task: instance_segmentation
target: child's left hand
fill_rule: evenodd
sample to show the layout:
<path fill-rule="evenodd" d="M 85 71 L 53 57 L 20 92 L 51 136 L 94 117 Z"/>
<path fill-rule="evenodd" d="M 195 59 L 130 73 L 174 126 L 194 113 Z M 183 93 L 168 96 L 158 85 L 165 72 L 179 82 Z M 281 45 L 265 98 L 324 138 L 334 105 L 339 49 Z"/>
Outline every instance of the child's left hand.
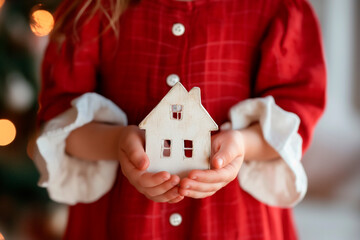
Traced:
<path fill-rule="evenodd" d="M 212 137 L 212 151 L 213 155 L 211 158 L 211 165 L 212 169 L 208 170 L 194 170 L 190 172 L 187 178 L 182 179 L 180 183 L 179 194 L 183 196 L 194 198 L 204 198 L 212 195 L 236 178 L 243 162 L 245 153 L 244 138 L 242 132 L 235 130 L 229 130 L 225 131 L 221 131 Z"/>

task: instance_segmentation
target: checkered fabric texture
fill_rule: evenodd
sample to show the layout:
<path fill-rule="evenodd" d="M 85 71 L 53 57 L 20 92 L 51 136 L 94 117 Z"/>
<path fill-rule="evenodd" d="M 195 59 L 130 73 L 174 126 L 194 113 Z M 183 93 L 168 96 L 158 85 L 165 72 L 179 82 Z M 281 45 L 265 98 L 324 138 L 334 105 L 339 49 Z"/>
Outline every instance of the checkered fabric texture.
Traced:
<path fill-rule="evenodd" d="M 175 73 L 187 90 L 195 86 L 201 88 L 202 104 L 219 126 L 228 120 L 229 109 L 235 104 L 245 99 L 272 95 L 279 106 L 285 110 L 297 114 L 301 120 L 299 132 L 303 139 L 303 150 L 308 147 L 314 126 L 323 111 L 325 103 L 325 68 L 318 24 L 310 5 L 303 0 L 197 0 L 188 2 L 168 0 L 143 0 L 130 6 L 120 18 L 118 38 L 111 29 L 103 33 L 108 23 L 106 17 L 98 13 L 78 30 L 79 40 L 73 42 L 71 26 L 64 42 L 51 41 L 44 57 L 42 75 L 42 87 L 40 98 L 39 123 L 49 120 L 69 108 L 71 100 L 87 92 L 97 92 L 116 103 L 128 116 L 129 124 L 138 124 L 158 103 L 170 89 L 166 77 Z M 297 239 L 291 210 L 268 206 L 258 201 L 241 189 L 237 179 L 232 182 L 212 196 L 204 199 L 185 199 L 178 204 L 157 203 L 150 201 L 131 185 L 119 170 L 117 179 L 111 191 L 94 203 L 71 206 L 65 239 L 166 239 L 218 239 L 285 240 Z M 172 226 L 169 219 L 174 213 L 180 214 L 183 220 L 179 226 Z M 57 13 L 60 16 L 72 0 L 64 0 Z M 184 28 L 183 34 L 175 34 L 173 28 L 179 22 Z"/>

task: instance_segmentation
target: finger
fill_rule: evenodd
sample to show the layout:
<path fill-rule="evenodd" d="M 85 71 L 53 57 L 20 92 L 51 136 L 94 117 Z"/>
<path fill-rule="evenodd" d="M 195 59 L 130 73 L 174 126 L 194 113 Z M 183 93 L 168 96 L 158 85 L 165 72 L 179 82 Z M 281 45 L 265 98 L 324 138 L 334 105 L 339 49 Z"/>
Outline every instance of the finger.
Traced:
<path fill-rule="evenodd" d="M 144 189 L 144 191 L 148 196 L 153 197 L 159 196 L 164 194 L 174 187 L 179 184 L 180 180 L 180 179 L 178 176 L 174 175 L 172 175 L 170 179 L 157 186 Z M 171 199 L 166 199 L 169 200 Z"/>
<path fill-rule="evenodd" d="M 225 140 L 220 146 L 219 150 L 216 152 L 215 152 L 213 157 L 211 160 L 212 166 L 216 169 L 218 169 L 227 165 L 234 159 L 242 155 L 242 153 L 236 144 L 227 144 L 227 142 Z"/>
<path fill-rule="evenodd" d="M 222 188 L 225 184 L 226 186 L 226 182 L 209 183 L 205 182 L 201 182 L 192 180 L 188 178 L 186 178 L 182 180 L 180 184 L 179 193 L 180 195 L 184 195 L 187 190 L 202 192 L 215 192 Z"/>
<path fill-rule="evenodd" d="M 198 199 L 207 197 L 211 196 L 216 193 L 216 191 L 212 192 L 201 192 L 189 190 L 187 190 L 184 195 L 184 196 L 193 198 Z"/>
<path fill-rule="evenodd" d="M 169 180 L 171 176 L 170 173 L 164 171 L 162 172 L 157 173 L 143 172 L 141 175 L 141 176 L 139 180 L 141 186 L 145 188 L 149 188 L 157 186 Z"/>
<path fill-rule="evenodd" d="M 189 173 L 189 178 L 193 180 L 195 180 L 201 182 L 213 183 L 228 182 L 232 181 L 237 175 L 240 169 L 243 159 L 242 157 L 238 157 L 233 160 L 233 161 L 222 168 L 218 169 L 204 170 L 194 170 Z"/>
<path fill-rule="evenodd" d="M 218 140 L 219 136 L 219 134 L 216 134 L 211 137 L 211 154 L 210 159 L 212 159 L 215 153 L 217 153 L 219 150 L 221 145 L 221 141 Z"/>
<path fill-rule="evenodd" d="M 151 199 L 156 202 L 168 202 L 179 197 L 180 196 L 178 192 L 178 187 L 175 186 L 166 192 L 158 196 L 152 197 L 148 197 Z"/>
<path fill-rule="evenodd" d="M 180 195 L 175 198 L 167 202 L 170 203 L 177 203 L 183 200 L 184 198 L 185 197 Z"/>
<path fill-rule="evenodd" d="M 220 168 L 222 169 L 204 170 L 194 170 L 189 173 L 189 178 L 200 182 L 209 183 L 217 183 L 226 181 L 228 172 L 225 168 Z"/>
<path fill-rule="evenodd" d="M 140 170 L 145 170 L 148 168 L 149 162 L 148 158 L 145 152 L 137 150 L 133 149 L 135 150 L 129 150 L 127 154 L 128 157 L 130 162 L 137 168 Z"/>
<path fill-rule="evenodd" d="M 119 152 L 119 159 L 121 167 L 122 172 L 124 176 L 128 178 L 130 182 L 132 182 L 131 179 L 135 179 L 139 177 L 141 173 L 129 160 L 126 154 L 121 150 Z"/>
<path fill-rule="evenodd" d="M 219 157 L 216 159 L 214 158 L 218 153 L 223 145 L 227 143 L 226 139 L 223 138 L 223 133 L 218 133 L 212 137 L 211 148 L 211 155 L 210 160 L 211 166 L 215 169 L 221 168 L 224 164 L 224 159 L 223 159 Z"/>
<path fill-rule="evenodd" d="M 127 137 L 125 144 L 122 150 L 123 150 L 132 164 L 140 170 L 144 170 L 148 168 L 149 162 L 148 158 L 145 152 L 144 146 L 144 142 L 142 134 L 139 132 L 131 132 Z"/>

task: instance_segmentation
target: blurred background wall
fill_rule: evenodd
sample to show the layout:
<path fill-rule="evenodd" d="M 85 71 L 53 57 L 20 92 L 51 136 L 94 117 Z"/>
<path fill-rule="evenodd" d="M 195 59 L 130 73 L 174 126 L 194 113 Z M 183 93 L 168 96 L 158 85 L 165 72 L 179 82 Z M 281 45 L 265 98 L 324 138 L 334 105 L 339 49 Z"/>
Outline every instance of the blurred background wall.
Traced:
<path fill-rule="evenodd" d="M 325 239 L 329 240 L 336 239 L 359 239 L 360 233 L 360 45 L 360 0 L 310 0 L 318 15 L 322 30 L 327 64 L 328 84 L 328 98 L 327 109 L 316 130 L 312 146 L 304 157 L 303 161 L 309 180 L 309 186 L 307 195 L 304 201 L 295 208 L 295 214 L 301 239 Z"/>
<path fill-rule="evenodd" d="M 326 111 L 316 130 L 312 146 L 304 157 L 303 162 L 309 178 L 309 185 L 307 197 L 295 209 L 295 217 L 298 227 L 300 239 L 310 240 L 315 239 L 337 239 L 348 240 L 359 239 L 360 233 L 360 46 L 360 0 L 310 0 L 318 14 L 323 34 L 328 73 L 328 103 Z M 36 97 L 39 87 L 39 70 L 43 52 L 47 43 L 47 35 L 52 26 L 51 16 L 60 0 L 0 0 L 0 231 L 6 239 L 25 240 L 59 239 L 64 229 L 66 218 L 66 207 L 49 201 L 45 190 L 37 187 L 36 183 L 39 176 L 33 164 L 26 154 L 26 143 L 33 133 L 36 111 Z M 16 137 L 12 142 L 13 126 L 16 130 Z"/>

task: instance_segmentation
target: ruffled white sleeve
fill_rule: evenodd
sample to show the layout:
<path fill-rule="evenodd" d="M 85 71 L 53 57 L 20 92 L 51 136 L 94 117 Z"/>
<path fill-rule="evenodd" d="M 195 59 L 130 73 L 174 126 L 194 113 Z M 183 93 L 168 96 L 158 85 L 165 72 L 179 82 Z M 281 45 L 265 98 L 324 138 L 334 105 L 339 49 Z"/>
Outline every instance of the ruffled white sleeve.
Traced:
<path fill-rule="evenodd" d="M 233 129 L 240 129 L 245 128 L 254 122 L 259 122 L 264 138 L 279 154 L 281 158 L 271 161 L 254 161 L 244 162 L 239 172 L 238 179 L 241 187 L 255 198 L 262 202 L 272 206 L 285 207 L 292 207 L 302 200 L 307 190 L 307 177 L 300 161 L 302 156 L 302 137 L 297 133 L 300 122 L 299 118 L 296 114 L 288 112 L 280 108 L 274 101 L 273 97 L 269 96 L 270 97 L 250 99 L 243 101 L 232 107 L 230 111 L 230 116 Z"/>
<path fill-rule="evenodd" d="M 36 140 L 37 148 L 37 152 L 34 160 L 40 172 L 40 178 L 39 185 L 47 188 L 51 199 L 55 201 L 72 205 L 81 202 L 86 203 L 95 201 L 111 189 L 116 177 L 118 162 L 114 160 L 110 160 L 88 161 L 74 158 L 66 154 L 65 149 L 65 141 L 70 132 L 90 122 L 95 121 L 123 125 L 127 125 L 127 118 L 124 112 L 109 100 L 95 93 L 87 93 L 72 101 L 72 108 L 46 123 L 40 137 Z"/>

